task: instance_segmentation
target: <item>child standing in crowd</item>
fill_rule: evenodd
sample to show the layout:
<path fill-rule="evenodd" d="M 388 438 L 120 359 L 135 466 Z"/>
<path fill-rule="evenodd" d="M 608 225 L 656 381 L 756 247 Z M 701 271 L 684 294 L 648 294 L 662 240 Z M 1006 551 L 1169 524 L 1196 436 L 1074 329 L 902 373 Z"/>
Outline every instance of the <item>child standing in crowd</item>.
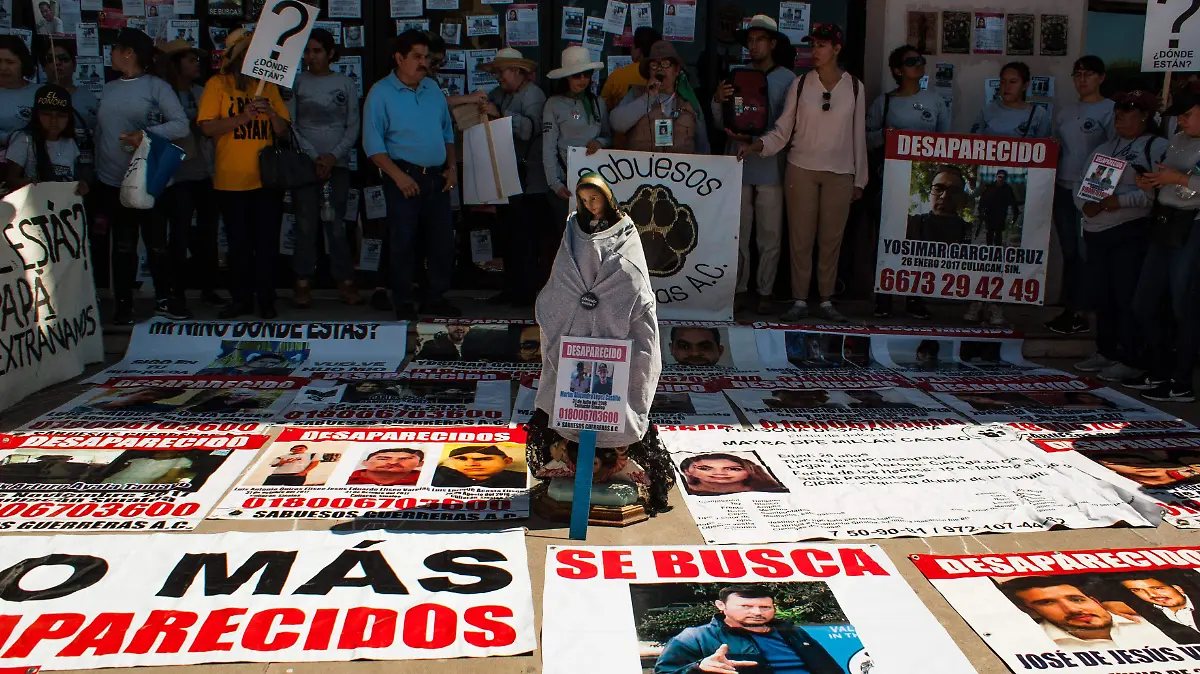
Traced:
<path fill-rule="evenodd" d="M 180 275 L 179 296 L 187 289 L 189 279 L 201 289 L 201 300 L 209 305 L 222 306 L 227 302 L 215 291 L 218 260 L 218 232 L 219 218 L 212 187 L 213 148 L 211 139 L 204 135 L 196 123 L 203 88 L 196 83 L 200 76 L 200 59 L 205 54 L 184 40 L 175 40 L 159 48 L 164 56 L 160 61 L 162 78 L 171 84 L 189 120 L 189 133 L 174 142 L 185 151 L 186 156 L 176 171 L 172 184 L 167 187 L 158 202 L 169 222 L 169 244 L 172 269 Z M 196 225 L 193 232 L 193 214 L 196 218 Z M 189 249 L 193 255 L 189 261 Z"/>
<path fill-rule="evenodd" d="M 307 70 L 297 75 L 289 105 L 300 147 L 315 162 L 319 183 L 292 190 L 293 207 L 295 212 L 296 239 L 292 262 L 296 277 L 293 300 L 297 307 L 308 307 L 311 303 L 311 281 L 316 269 L 318 232 L 324 227 L 332 275 L 337 283 L 343 301 L 353 307 L 363 303 L 353 280 L 354 268 L 344 220 L 350 180 L 349 160 L 358 138 L 361 123 L 356 84 L 348 77 L 330 70 L 330 65 L 339 55 L 332 34 L 322 29 L 314 29 L 303 54 Z"/>
<path fill-rule="evenodd" d="M 1197 322 L 1200 318 L 1196 310 L 1200 297 L 1200 235 L 1196 231 L 1196 219 L 1200 211 L 1200 176 L 1194 174 L 1200 162 L 1200 89 L 1193 85 L 1177 93 L 1165 114 L 1176 116 L 1179 131 L 1170 140 L 1165 159 L 1156 164 L 1156 169 L 1137 177 L 1137 186 L 1156 196 L 1149 247 L 1142 269 L 1133 304 L 1146 338 L 1149 361 L 1149 374 L 1122 382 L 1128 387 L 1144 391 L 1143 398 L 1162 402 L 1194 402 L 1193 370 L 1196 364 L 1198 343 Z M 1164 311 L 1169 298 L 1170 312 Z"/>
<path fill-rule="evenodd" d="M 254 312 L 257 297 L 259 316 L 265 319 L 276 319 L 275 296 L 275 260 L 278 254 L 282 195 L 276 190 L 263 188 L 258 160 L 259 152 L 273 143 L 275 136 L 288 133 L 290 117 L 275 84 L 266 84 L 260 96 L 254 95 L 260 81 L 241 74 L 244 57 L 252 35 L 239 28 L 228 35 L 220 72 L 208 81 L 200 101 L 198 124 L 206 135 L 216 139 L 214 186 L 228 237 L 232 277 L 232 300 L 220 314 L 221 318 L 234 318 Z"/>
<path fill-rule="evenodd" d="M 120 30 L 112 50 L 112 67 L 122 76 L 105 84 L 99 109 L 95 142 L 97 179 L 95 186 L 97 207 L 107 218 L 112 245 L 112 272 L 116 309 L 112 322 L 121 326 L 133 323 L 133 287 L 137 276 L 139 230 L 145 246 L 157 301 L 156 314 L 181 319 L 189 317 L 180 285 L 174 285 L 174 279 L 183 277 L 172 273 L 168 256 L 167 223 L 157 208 L 147 211 L 131 209 L 121 204 L 120 187 L 135 150 L 144 139 L 144 133 L 152 133 L 173 141 L 188 134 L 187 117 L 172 87 L 161 79 L 148 73 L 153 69 L 157 52 L 151 38 L 140 30 L 125 28 Z"/>
<path fill-rule="evenodd" d="M 1060 156 L 1053 205 L 1053 218 L 1062 254 L 1063 266 L 1064 310 L 1058 317 L 1046 323 L 1047 329 L 1060 334 L 1073 334 L 1089 330 L 1088 322 L 1079 311 L 1088 303 L 1084 299 L 1085 268 L 1080 223 L 1080 212 L 1076 206 L 1075 196 L 1081 185 L 1081 177 L 1089 163 L 1092 150 L 1114 138 L 1114 102 L 1101 96 L 1100 87 L 1105 78 L 1105 64 L 1099 57 L 1088 55 L 1075 61 L 1072 77 L 1079 101 L 1061 106 L 1055 117 L 1056 135 L 1060 142 Z M 1132 177 L 1123 175 L 1131 181 L 1127 187 L 1133 187 Z"/>
<path fill-rule="evenodd" d="M 1051 134 L 1051 117 L 1043 106 L 1033 105 L 1026 101 L 1027 90 L 1031 77 L 1029 67 L 1022 62 L 1011 62 L 1002 67 L 1000 75 L 999 99 L 986 103 L 970 132 L 983 135 L 1037 138 L 1048 138 Z M 986 226 L 986 241 L 988 245 L 1005 246 L 1004 235 L 1010 210 L 1014 222 L 1020 217 L 1012 186 L 1007 181 L 1007 171 L 996 171 L 996 181 L 980 188 L 979 209 L 981 218 Z M 1005 321 L 1000 303 L 972 302 L 964 316 L 965 321 L 978 322 L 986 315 L 987 323 L 994 326 L 1003 325 Z"/>
<path fill-rule="evenodd" d="M 1088 252 L 1086 263 L 1089 293 L 1095 309 L 1097 353 L 1075 366 L 1077 370 L 1090 373 L 1097 372 L 1102 380 L 1117 382 L 1146 374 L 1139 366 L 1142 362 L 1143 332 L 1134 315 L 1135 305 L 1134 296 L 1148 247 L 1152 223 L 1149 217 L 1154 200 L 1152 195 L 1139 189 L 1136 183 L 1139 174 L 1155 171 L 1165 154 L 1168 140 L 1157 136 L 1153 117 L 1157 107 L 1157 98 L 1146 90 L 1115 95 L 1115 138 L 1100 144 L 1084 162 L 1081 158 L 1079 174 L 1082 178 L 1095 155 L 1114 157 L 1128 162 L 1118 181 L 1114 194 L 1096 202 L 1074 197 L 1074 203 L 1082 212 L 1083 241 Z"/>
<path fill-rule="evenodd" d="M 886 129 L 895 129 L 944 133 L 950 130 L 951 115 L 941 95 L 933 88 L 921 89 L 920 82 L 925 75 L 926 60 L 915 47 L 905 44 L 893 50 L 889 56 L 889 67 L 897 86 L 892 92 L 881 94 L 873 103 L 867 113 L 866 132 L 867 144 L 869 151 L 884 150 Z M 921 297 L 909 297 L 906 301 L 906 312 L 915 318 L 927 319 L 931 316 Z M 874 315 L 878 317 L 890 317 L 892 313 L 892 295 L 880 293 L 876 295 Z M 871 176 L 881 181 L 882 173 Z M 874 191 L 881 195 L 881 188 Z"/>
<path fill-rule="evenodd" d="M 19 130 L 11 136 L 7 156 L 5 182 L 13 191 L 29 183 L 78 181 L 75 194 L 84 195 L 89 191 L 87 182 L 78 178 L 79 147 L 76 143 L 70 94 L 65 88 L 49 83 L 37 90 L 31 120 L 24 130 Z"/>
<path fill-rule="evenodd" d="M 34 75 L 34 64 L 30 52 L 20 37 L 13 35 L 0 35 L 0 159 L 3 159 L 3 150 L 7 147 L 10 136 L 16 131 L 24 127 L 31 117 L 35 93 L 38 87 L 24 79 Z"/>

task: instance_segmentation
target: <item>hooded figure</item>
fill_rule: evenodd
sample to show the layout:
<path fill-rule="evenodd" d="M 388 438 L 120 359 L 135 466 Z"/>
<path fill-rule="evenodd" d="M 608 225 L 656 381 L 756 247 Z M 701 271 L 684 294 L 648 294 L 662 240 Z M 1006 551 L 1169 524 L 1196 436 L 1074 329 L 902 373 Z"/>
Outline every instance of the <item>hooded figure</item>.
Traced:
<path fill-rule="evenodd" d="M 576 189 L 576 211 L 569 216 L 565 232 L 553 266 L 551 278 L 537 299 L 535 314 L 542 336 L 542 372 L 536 398 L 536 411 L 529 425 L 529 464 L 534 471 L 550 460 L 549 449 L 557 435 L 577 443 L 580 431 L 568 429 L 548 429 L 549 414 L 553 411 L 558 373 L 559 345 L 563 336 L 626 339 L 633 343 L 630 367 L 627 422 L 623 432 L 598 432 L 597 446 L 603 448 L 629 447 L 631 457 L 647 469 L 652 481 L 649 511 L 666 510 L 666 494 L 672 483 L 670 462 L 649 421 L 649 412 L 662 366 L 655 298 L 638 230 L 629 216 L 621 212 L 610 188 L 598 174 L 588 173 L 581 178 Z"/>

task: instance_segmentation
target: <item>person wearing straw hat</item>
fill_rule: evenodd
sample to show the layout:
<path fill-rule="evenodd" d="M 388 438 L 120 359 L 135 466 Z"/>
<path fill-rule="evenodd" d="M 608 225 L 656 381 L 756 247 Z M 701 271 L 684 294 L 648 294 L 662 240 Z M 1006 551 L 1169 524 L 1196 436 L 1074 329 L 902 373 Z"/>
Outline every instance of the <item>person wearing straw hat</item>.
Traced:
<path fill-rule="evenodd" d="M 214 184 L 228 239 L 232 274 L 231 303 L 219 314 L 226 319 L 254 313 L 257 298 L 259 316 L 265 319 L 275 319 L 275 259 L 278 255 L 282 194 L 263 187 L 258 160 L 259 151 L 272 145 L 276 136 L 289 133 L 290 116 L 276 86 L 269 83 L 263 87 L 261 95 L 254 95 L 260 82 L 240 73 L 252 34 L 239 28 L 228 35 L 219 73 L 207 81 L 199 106 L 198 123 L 205 135 L 215 139 Z"/>
<path fill-rule="evenodd" d="M 567 185 L 568 154 L 571 147 L 586 147 L 589 155 L 610 144 L 611 133 L 606 102 L 591 91 L 593 72 L 602 67 L 604 63 L 592 60 L 589 50 L 581 46 L 571 46 L 562 51 L 560 67 L 549 72 L 546 76 L 555 82 L 554 95 L 547 101 L 543 114 L 543 160 L 545 177 L 549 185 L 548 197 L 554 212 L 554 224 L 559 232 L 564 227 L 574 197 Z"/>
<path fill-rule="evenodd" d="M 480 109 L 492 118 L 509 117 L 511 121 L 514 146 L 523 192 L 509 198 L 509 203 L 499 208 L 501 226 L 496 237 L 504 262 L 504 290 L 491 301 L 516 306 L 531 306 L 539 289 L 535 224 L 542 220 L 538 216 L 546 206 L 543 195 L 547 190 L 546 178 L 542 165 L 542 117 L 546 102 L 545 93 L 529 79 L 536 70 L 536 63 L 523 57 L 518 49 L 506 48 L 498 51 L 493 61 L 479 67 L 497 79 L 500 85 L 491 91 Z"/>
<path fill-rule="evenodd" d="M 750 240 L 753 227 L 758 250 L 757 285 L 757 311 L 760 315 L 773 313 L 774 307 L 771 301 L 781 250 L 783 212 L 783 162 L 780 156 L 768 157 L 746 157 L 743 164 L 737 293 L 742 305 L 748 305 L 750 280 Z M 755 15 L 746 29 L 735 31 L 735 37 L 750 53 L 751 67 L 766 73 L 768 104 L 767 128 L 773 128 L 783 110 L 787 93 L 796 75 L 788 68 L 777 64 L 774 57 L 783 44 L 791 50 L 790 40 L 779 32 L 777 22 L 766 15 Z M 726 81 L 717 87 L 711 106 L 715 125 L 724 129 L 728 138 L 725 149 L 725 155 L 736 155 L 739 149 L 754 139 L 728 128 L 723 118 L 724 103 L 735 94 L 733 86 Z"/>
<path fill-rule="evenodd" d="M 644 87 L 632 87 L 622 102 L 611 114 L 611 123 L 614 131 L 626 133 L 625 149 L 636 151 L 653 151 L 689 154 L 710 154 L 710 148 L 702 110 L 684 68 L 684 64 L 673 45 L 666 41 L 659 41 L 652 46 L 649 53 L 640 63 L 640 70 L 649 83 Z"/>

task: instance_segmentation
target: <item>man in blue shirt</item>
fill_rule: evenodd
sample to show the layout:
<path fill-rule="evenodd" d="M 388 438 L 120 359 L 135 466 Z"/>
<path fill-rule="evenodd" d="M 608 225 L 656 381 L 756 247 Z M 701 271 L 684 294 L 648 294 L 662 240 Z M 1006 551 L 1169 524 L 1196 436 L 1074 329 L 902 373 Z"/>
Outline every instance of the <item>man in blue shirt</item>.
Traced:
<path fill-rule="evenodd" d="M 720 613 L 707 625 L 688 628 L 668 641 L 654 668 L 655 674 L 691 674 L 698 672 L 713 674 L 844 674 L 844 670 L 827 651 L 801 628 L 789 622 L 775 620 L 776 608 L 771 591 L 764 586 L 745 585 L 722 588 L 714 604 Z"/>
<path fill-rule="evenodd" d="M 413 270 L 424 263 L 427 268 L 419 313 L 444 317 L 460 317 L 461 311 L 443 297 L 450 286 L 454 264 L 454 234 L 449 191 L 456 185 L 457 173 L 452 122 L 446 99 L 436 83 L 428 78 L 430 37 L 420 31 L 408 30 L 397 37 L 393 44 L 394 72 L 372 86 L 364 105 L 363 150 L 381 172 L 387 207 L 389 257 L 388 264 L 397 319 L 417 321 L 418 313 L 414 300 Z M 424 249 L 417 253 L 418 241 Z"/>

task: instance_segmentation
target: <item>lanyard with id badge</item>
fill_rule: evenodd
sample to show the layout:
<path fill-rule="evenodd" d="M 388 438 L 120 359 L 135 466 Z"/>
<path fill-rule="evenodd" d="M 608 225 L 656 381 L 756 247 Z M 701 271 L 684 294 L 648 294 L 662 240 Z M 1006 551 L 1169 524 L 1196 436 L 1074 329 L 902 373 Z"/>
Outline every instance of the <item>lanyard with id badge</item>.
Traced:
<path fill-rule="evenodd" d="M 655 147 L 669 147 L 674 145 L 673 134 L 674 120 L 678 118 L 679 114 L 678 109 L 673 107 L 670 118 L 658 119 L 652 120 L 652 124 Z M 673 95 L 667 102 L 674 102 L 674 95 Z M 665 102 L 663 106 L 665 109 Z"/>

